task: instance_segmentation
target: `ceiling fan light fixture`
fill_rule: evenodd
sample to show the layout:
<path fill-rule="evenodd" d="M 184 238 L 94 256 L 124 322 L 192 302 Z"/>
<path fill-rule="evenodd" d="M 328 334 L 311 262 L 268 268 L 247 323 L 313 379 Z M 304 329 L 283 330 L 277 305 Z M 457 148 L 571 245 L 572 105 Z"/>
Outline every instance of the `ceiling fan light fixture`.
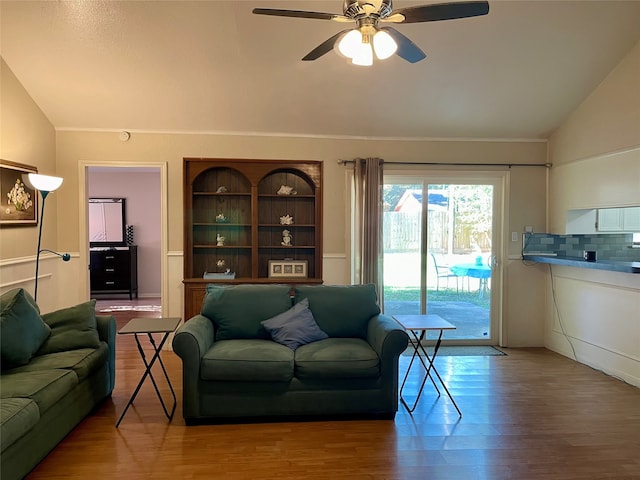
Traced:
<path fill-rule="evenodd" d="M 481 16 L 489 13 L 489 4 L 487 0 L 461 0 L 444 3 L 432 3 L 402 8 L 394 11 L 391 0 L 343 0 L 343 14 L 307 11 L 257 8 L 253 9 L 254 14 L 299 18 L 327 20 L 342 22 L 355 22 L 356 26 L 354 30 L 344 30 L 335 34 L 323 42 L 302 58 L 303 61 L 315 60 L 332 50 L 344 57 L 352 59 L 352 63 L 358 65 L 373 65 L 373 52 L 379 60 L 383 60 L 395 54 L 410 63 L 416 63 L 426 58 L 425 53 L 408 38 L 394 28 L 386 27 L 378 30 L 378 22 L 388 22 L 398 24 L 408 24 L 458 19 Z"/>
<path fill-rule="evenodd" d="M 338 51 L 344 56 L 348 58 L 353 59 L 357 54 L 361 44 L 362 44 L 362 35 L 360 31 L 356 29 L 354 29 L 345 34 L 339 42 L 338 45 Z"/>
<path fill-rule="evenodd" d="M 393 55 L 397 50 L 397 45 L 393 38 L 385 31 L 380 30 L 376 32 L 373 38 L 373 45 L 375 52 L 377 58 L 381 60 L 387 59 Z"/>
<path fill-rule="evenodd" d="M 360 43 L 356 53 L 352 59 L 352 64 L 360 66 L 369 66 L 373 65 L 373 52 L 372 48 L 371 43 Z"/>

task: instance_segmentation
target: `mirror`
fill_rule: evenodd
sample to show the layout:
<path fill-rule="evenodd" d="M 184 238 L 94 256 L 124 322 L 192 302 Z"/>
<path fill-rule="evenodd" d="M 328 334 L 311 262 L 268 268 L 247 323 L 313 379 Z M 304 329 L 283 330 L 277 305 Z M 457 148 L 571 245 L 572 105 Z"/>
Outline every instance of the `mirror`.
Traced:
<path fill-rule="evenodd" d="M 125 209 L 125 198 L 90 198 L 88 211 L 89 217 L 89 235 L 90 247 L 111 246 L 122 246 L 126 244 L 125 237 L 125 226 L 126 222 Z"/>

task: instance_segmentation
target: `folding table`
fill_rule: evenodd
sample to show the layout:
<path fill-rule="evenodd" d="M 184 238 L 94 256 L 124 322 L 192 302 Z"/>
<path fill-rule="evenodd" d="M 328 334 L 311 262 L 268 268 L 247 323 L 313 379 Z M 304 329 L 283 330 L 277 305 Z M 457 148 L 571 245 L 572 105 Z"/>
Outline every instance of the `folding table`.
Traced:
<path fill-rule="evenodd" d="M 404 329 L 412 334 L 415 339 L 413 346 L 414 350 L 411 360 L 400 389 L 400 399 L 403 404 L 410 414 L 414 412 L 420 398 L 426 382 L 428 378 L 430 378 L 440 397 L 440 392 L 431 374 L 432 370 L 434 373 L 461 417 L 463 415 L 457 405 L 439 374 L 434 363 L 436 357 L 440 346 L 444 330 L 455 330 L 456 326 L 448 322 L 437 315 L 429 314 L 425 315 L 393 315 L 394 319 L 399 322 Z M 415 401 L 413 407 L 409 407 L 402 395 L 403 389 L 416 357 L 419 359 L 426 372 L 424 379 L 422 381 Z M 429 356 L 422 343 L 427 331 L 439 331 L 439 335 L 435 345 L 433 354 Z"/>
<path fill-rule="evenodd" d="M 151 380 L 165 414 L 170 421 L 175 411 L 177 403 L 176 396 L 163 362 L 160 356 L 160 353 L 171 332 L 174 332 L 182 318 L 174 317 L 169 318 L 134 318 L 118 331 L 118 334 L 134 334 L 139 353 L 145 366 L 145 371 L 120 417 L 116 424 L 116 428 L 118 427 L 129 408 L 132 404 L 145 380 L 149 377 Z M 170 414 L 162 398 L 155 379 L 151 370 L 156 360 L 159 362 L 173 397 L 173 406 Z M 148 361 L 144 350 L 140 342 L 139 335 L 147 335 L 154 352 L 150 361 Z M 159 344 L 156 343 L 153 337 L 153 333 L 158 333 L 163 334 Z"/>

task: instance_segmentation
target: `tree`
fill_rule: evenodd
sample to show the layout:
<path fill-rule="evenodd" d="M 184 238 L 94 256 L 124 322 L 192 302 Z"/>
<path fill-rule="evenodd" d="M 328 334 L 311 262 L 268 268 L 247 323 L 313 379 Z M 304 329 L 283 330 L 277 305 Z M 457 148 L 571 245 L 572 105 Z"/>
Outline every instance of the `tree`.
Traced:
<path fill-rule="evenodd" d="M 465 241 L 459 247 L 471 248 L 475 250 L 491 248 L 492 218 L 493 186 L 489 185 L 453 185 L 454 216 L 456 236 Z"/>

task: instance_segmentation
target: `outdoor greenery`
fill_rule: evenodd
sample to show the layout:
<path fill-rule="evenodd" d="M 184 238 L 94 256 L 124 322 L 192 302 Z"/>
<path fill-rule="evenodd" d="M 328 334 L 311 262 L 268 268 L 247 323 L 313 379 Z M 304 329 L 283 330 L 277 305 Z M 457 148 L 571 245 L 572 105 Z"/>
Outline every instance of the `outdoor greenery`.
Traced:
<path fill-rule="evenodd" d="M 428 301 L 455 302 L 468 302 L 483 308 L 489 309 L 490 305 L 490 293 L 488 292 L 481 297 L 477 291 L 458 291 L 454 288 L 442 288 L 438 290 L 427 290 L 427 295 Z M 384 296 L 386 300 L 401 301 L 419 301 L 420 291 L 419 287 L 394 287 L 384 286 Z"/>
<path fill-rule="evenodd" d="M 446 241 L 447 236 L 452 235 L 454 240 L 453 250 L 446 253 L 486 252 L 491 250 L 493 186 L 489 185 L 465 184 L 429 184 L 427 193 L 420 184 L 384 184 L 383 189 L 384 212 L 392 212 L 396 215 L 400 214 L 401 210 L 396 211 L 399 202 L 406 192 L 415 192 L 420 202 L 424 198 L 429 200 L 429 210 L 441 208 L 432 212 L 435 216 L 430 215 L 429 221 L 430 237 L 441 237 L 445 239 L 444 247 L 448 247 Z M 386 216 L 384 221 L 389 223 L 390 217 Z M 453 231 L 448 231 L 449 225 L 453 225 Z M 419 242 L 420 238 L 415 238 L 413 242 Z M 414 215 L 420 215 L 415 210 Z M 439 218 L 436 213 L 443 216 Z M 433 245 L 428 246 L 433 250 Z M 413 234 L 419 236 L 419 232 Z M 452 215 L 452 219 L 447 218 Z"/>

